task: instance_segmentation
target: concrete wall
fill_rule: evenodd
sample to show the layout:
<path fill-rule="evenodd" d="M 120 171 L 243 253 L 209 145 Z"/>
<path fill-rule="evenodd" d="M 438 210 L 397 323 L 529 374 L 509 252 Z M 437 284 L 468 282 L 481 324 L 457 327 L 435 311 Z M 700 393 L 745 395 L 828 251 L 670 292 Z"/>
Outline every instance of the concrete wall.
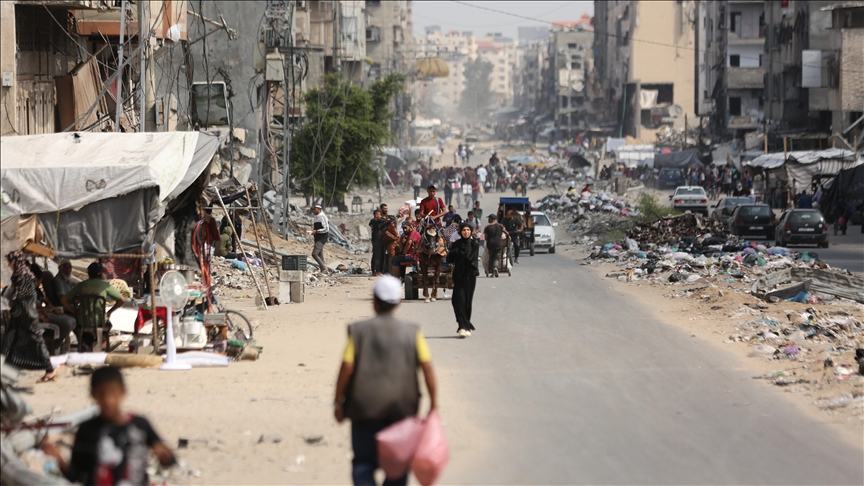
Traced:
<path fill-rule="evenodd" d="M 16 52 L 15 5 L 11 2 L 0 2 L 0 73 L 12 73 L 13 87 L 2 87 L 0 94 L 0 132 L 3 136 L 15 134 L 15 127 L 17 126 L 16 111 L 14 107 L 17 94 L 15 83 L 15 74 L 17 71 Z"/>
<path fill-rule="evenodd" d="M 846 29 L 841 31 L 842 35 L 840 88 L 841 96 L 841 111 L 864 111 L 864 75 L 861 71 L 864 66 L 864 29 Z"/>
<path fill-rule="evenodd" d="M 740 25 L 736 26 L 736 32 L 729 31 L 730 45 L 735 37 L 743 39 L 755 39 L 759 38 L 760 31 L 759 24 L 759 18 L 764 10 L 764 6 L 762 2 L 746 3 L 742 3 L 730 2 L 727 10 L 730 21 L 733 13 L 737 12 L 741 13 L 740 21 Z M 727 23 L 731 30 L 731 22 Z"/>

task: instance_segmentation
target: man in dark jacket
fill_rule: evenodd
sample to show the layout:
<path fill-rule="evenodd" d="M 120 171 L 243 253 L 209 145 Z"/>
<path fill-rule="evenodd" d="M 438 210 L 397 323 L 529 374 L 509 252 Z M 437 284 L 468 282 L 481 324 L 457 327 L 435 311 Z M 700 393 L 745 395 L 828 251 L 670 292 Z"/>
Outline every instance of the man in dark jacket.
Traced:
<path fill-rule="evenodd" d="M 383 276 L 375 283 L 373 305 L 376 314 L 374 318 L 348 325 L 348 341 L 337 380 L 334 407 L 335 418 L 340 424 L 346 417 L 352 420 L 351 440 L 354 454 L 352 476 L 355 485 L 375 485 L 374 473 L 378 466 L 376 433 L 403 419 L 417 414 L 419 410 L 420 390 L 416 368 L 422 368 L 430 400 L 430 412 L 437 409 L 437 388 L 428 347 L 419 326 L 398 320 L 393 315 L 394 308 L 401 302 L 402 285 L 400 280 L 390 276 Z M 407 471 L 405 477 L 390 481 L 386 484 L 407 485 Z"/>

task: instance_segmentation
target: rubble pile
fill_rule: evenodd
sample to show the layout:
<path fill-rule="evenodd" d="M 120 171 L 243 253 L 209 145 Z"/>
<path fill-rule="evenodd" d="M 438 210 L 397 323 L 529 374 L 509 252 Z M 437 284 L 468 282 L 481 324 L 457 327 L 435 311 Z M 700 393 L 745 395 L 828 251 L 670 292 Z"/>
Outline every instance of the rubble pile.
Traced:
<path fill-rule="evenodd" d="M 627 194 L 621 200 L 608 195 L 604 189 L 594 189 L 600 192 L 585 191 L 580 194 L 572 190 L 562 195 L 550 195 L 537 202 L 537 210 L 545 212 L 551 219 L 571 221 L 568 231 L 572 234 L 579 235 L 582 244 L 590 244 L 600 236 L 625 226 L 629 225 L 632 216 L 638 216 L 639 212 L 627 199 Z"/>
<path fill-rule="evenodd" d="M 638 222 L 628 233 L 627 237 L 636 241 L 641 245 L 655 245 L 668 244 L 672 246 L 680 246 L 680 243 L 691 246 L 700 235 L 708 234 L 717 235 L 712 237 L 703 239 L 702 244 L 707 246 L 720 244 L 724 244 L 728 240 L 725 236 L 725 229 L 722 224 L 714 220 L 704 219 L 698 214 L 686 213 L 681 215 L 665 217 L 648 222 Z M 712 251 L 710 248 L 705 251 Z"/>

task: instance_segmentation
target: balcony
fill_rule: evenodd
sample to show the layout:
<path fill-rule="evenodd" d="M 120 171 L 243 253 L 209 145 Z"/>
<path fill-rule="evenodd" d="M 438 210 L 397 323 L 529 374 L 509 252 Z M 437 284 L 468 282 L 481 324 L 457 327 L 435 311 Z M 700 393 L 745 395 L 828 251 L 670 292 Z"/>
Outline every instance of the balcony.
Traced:
<path fill-rule="evenodd" d="M 759 121 L 759 117 L 755 116 L 732 116 L 728 118 L 727 129 L 757 129 L 761 127 L 761 125 Z"/>
<path fill-rule="evenodd" d="M 764 81 L 763 79 L 764 71 L 762 67 L 750 68 L 730 67 L 727 71 L 727 89 L 764 89 Z"/>

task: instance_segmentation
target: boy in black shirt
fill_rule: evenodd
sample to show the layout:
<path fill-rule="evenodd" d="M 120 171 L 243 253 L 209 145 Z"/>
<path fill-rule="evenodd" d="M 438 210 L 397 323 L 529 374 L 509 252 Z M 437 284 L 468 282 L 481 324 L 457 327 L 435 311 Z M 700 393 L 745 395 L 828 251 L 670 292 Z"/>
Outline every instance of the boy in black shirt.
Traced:
<path fill-rule="evenodd" d="M 127 393 L 121 372 L 117 368 L 109 366 L 94 371 L 91 381 L 91 395 L 100 408 L 100 415 L 81 424 L 76 434 L 70 464 L 64 461 L 56 445 L 43 443 L 42 448 L 45 453 L 56 458 L 68 480 L 86 485 L 107 486 L 125 484 L 145 486 L 149 484 L 146 471 L 148 448 L 152 450 L 163 466 L 169 466 L 175 464 L 175 458 L 169 448 L 164 444 L 145 418 L 122 412 L 121 404 Z"/>

